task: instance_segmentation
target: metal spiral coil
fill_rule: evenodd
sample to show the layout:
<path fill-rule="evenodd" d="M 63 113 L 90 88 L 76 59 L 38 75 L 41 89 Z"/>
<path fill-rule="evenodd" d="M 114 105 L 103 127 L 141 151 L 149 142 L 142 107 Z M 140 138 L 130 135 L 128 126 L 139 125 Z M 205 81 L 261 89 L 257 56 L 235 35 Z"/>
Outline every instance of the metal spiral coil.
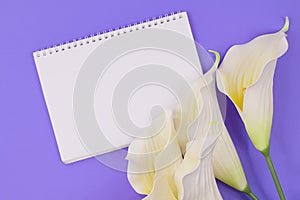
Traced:
<path fill-rule="evenodd" d="M 150 18 L 142 21 L 138 23 L 130 24 L 126 26 L 123 26 L 112 29 L 106 30 L 92 34 L 83 38 L 74 39 L 70 41 L 65 42 L 58 45 L 54 45 L 51 47 L 41 49 L 38 51 L 34 52 L 35 57 L 41 57 L 54 54 L 60 52 L 66 51 L 81 46 L 87 45 L 105 40 L 122 34 L 126 34 L 134 31 L 138 31 L 142 29 L 149 28 L 162 24 L 170 22 L 171 20 L 174 21 L 182 18 L 182 13 L 179 11 L 175 13 L 174 12 L 156 17 Z"/>

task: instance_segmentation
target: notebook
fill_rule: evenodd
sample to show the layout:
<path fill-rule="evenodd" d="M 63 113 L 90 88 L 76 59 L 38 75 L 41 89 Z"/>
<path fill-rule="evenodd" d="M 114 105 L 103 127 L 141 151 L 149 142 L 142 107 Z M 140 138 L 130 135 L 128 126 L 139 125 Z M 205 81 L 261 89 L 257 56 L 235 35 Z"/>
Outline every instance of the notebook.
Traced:
<path fill-rule="evenodd" d="M 154 104 L 167 108 L 172 107 L 178 99 L 172 94 L 174 87 L 180 86 L 183 81 L 192 84 L 199 76 L 199 72 L 202 72 L 191 30 L 188 17 L 186 12 L 178 12 L 144 21 L 136 24 L 92 35 L 83 39 L 74 40 L 60 45 L 34 52 L 33 54 L 41 85 L 56 139 L 62 162 L 70 163 L 94 156 L 110 152 L 128 146 L 132 140 L 142 131 L 144 126 L 151 124 Z M 174 77 L 180 77 L 178 81 L 173 82 Z M 165 83 L 170 86 L 163 87 Z"/>

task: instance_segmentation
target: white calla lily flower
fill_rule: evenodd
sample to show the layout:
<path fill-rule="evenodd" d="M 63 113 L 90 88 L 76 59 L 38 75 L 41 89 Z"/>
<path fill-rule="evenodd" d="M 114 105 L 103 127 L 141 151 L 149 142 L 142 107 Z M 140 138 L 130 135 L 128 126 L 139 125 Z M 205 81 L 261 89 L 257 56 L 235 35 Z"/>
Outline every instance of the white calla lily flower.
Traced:
<path fill-rule="evenodd" d="M 264 156 L 266 160 L 281 200 L 285 199 L 284 195 L 270 156 L 270 139 L 273 114 L 273 80 L 277 59 L 286 53 L 288 49 L 288 44 L 285 33 L 289 28 L 289 20 L 286 16 L 286 21 L 284 27 L 278 32 L 271 34 L 262 35 L 243 45 L 236 45 L 230 48 L 226 54 L 221 65 L 217 71 L 217 83 L 219 90 L 228 96 L 234 104 L 238 111 L 244 123 L 247 132 L 253 144 Z"/>
<path fill-rule="evenodd" d="M 278 32 L 273 34 L 268 34 L 260 36 L 245 44 L 241 45 L 236 45 L 230 48 L 226 54 L 221 65 L 217 71 L 217 83 L 219 90 L 228 96 L 235 105 L 244 123 L 250 138 L 254 145 L 259 151 L 263 151 L 267 149 L 269 145 L 270 135 L 272 123 L 273 111 L 273 78 L 277 60 L 281 56 L 287 51 L 288 45 L 285 32 L 288 30 L 289 24 L 288 18 L 286 18 L 286 22 L 284 28 Z"/>

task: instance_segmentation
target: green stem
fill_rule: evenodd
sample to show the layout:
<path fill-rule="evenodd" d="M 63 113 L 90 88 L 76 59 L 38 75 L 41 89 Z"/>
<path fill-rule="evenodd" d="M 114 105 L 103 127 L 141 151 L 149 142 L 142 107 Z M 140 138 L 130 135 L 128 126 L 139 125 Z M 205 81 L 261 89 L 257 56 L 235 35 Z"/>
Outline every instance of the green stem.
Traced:
<path fill-rule="evenodd" d="M 264 155 L 264 156 L 268 165 L 270 171 L 274 182 L 276 186 L 277 191 L 280 197 L 280 200 L 285 200 L 285 197 L 277 175 L 272 161 L 270 155 L 270 147 L 268 147 L 268 148 L 260 152 Z"/>
<path fill-rule="evenodd" d="M 252 192 L 249 186 L 248 184 L 246 188 L 243 192 L 249 196 L 252 200 L 258 200 L 258 199 Z"/>
<path fill-rule="evenodd" d="M 247 194 L 249 195 L 249 198 L 250 196 L 252 200 L 258 200 L 258 198 L 251 192 Z"/>

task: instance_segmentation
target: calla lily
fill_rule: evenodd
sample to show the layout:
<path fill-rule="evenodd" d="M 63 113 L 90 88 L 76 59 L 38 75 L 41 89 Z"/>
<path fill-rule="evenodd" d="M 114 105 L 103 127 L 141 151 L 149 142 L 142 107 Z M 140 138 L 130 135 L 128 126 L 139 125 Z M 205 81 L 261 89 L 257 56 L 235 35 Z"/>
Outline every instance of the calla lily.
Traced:
<path fill-rule="evenodd" d="M 199 99 L 202 103 L 201 110 L 196 118 L 189 128 L 187 133 L 188 137 L 188 142 L 186 146 L 186 151 L 182 163 L 175 172 L 175 182 L 177 187 L 179 200 L 187 200 L 192 199 L 196 200 L 209 199 L 217 200 L 222 199 L 218 189 L 214 175 L 212 163 L 213 150 L 217 141 L 217 140 L 221 133 L 221 128 L 215 114 L 214 109 L 215 105 L 211 103 L 212 97 L 210 94 L 209 86 L 205 86 L 201 88 Z"/>
<path fill-rule="evenodd" d="M 254 199 L 256 198 L 250 189 L 246 179 L 245 174 L 238 155 L 230 136 L 224 123 L 222 117 L 217 100 L 216 92 L 215 79 L 215 72 L 217 68 L 220 58 L 218 54 L 216 54 L 216 61 L 214 66 L 204 75 L 207 83 L 207 89 L 209 89 L 209 94 L 206 94 L 206 96 L 211 96 L 211 102 L 209 102 L 213 105 L 214 112 L 218 121 L 220 124 L 222 132 L 216 144 L 212 158 L 213 162 L 213 166 L 214 172 L 215 177 L 226 184 L 238 190 L 246 193 Z M 196 117 L 196 113 L 202 110 L 202 115 L 209 119 L 208 114 L 212 112 L 206 107 L 199 103 L 204 100 L 199 100 L 196 105 L 189 105 L 186 110 L 182 115 L 183 126 L 190 124 L 194 121 Z M 175 126 L 178 131 L 179 129 L 179 124 L 182 123 L 179 119 L 181 112 L 178 108 L 174 115 L 175 119 Z M 203 80 L 200 80 L 194 84 L 195 91 L 200 91 L 199 88 L 203 87 Z M 186 134 L 184 127 L 183 127 L 179 134 Z M 202 95 L 198 93 L 197 95 L 204 96 Z"/>
<path fill-rule="evenodd" d="M 228 96 L 235 105 L 239 113 L 242 118 L 250 138 L 256 148 L 260 151 L 267 149 L 269 145 L 270 133 L 272 123 L 273 109 L 273 78 L 277 60 L 281 56 L 287 51 L 288 45 L 285 32 L 288 30 L 289 24 L 288 18 L 286 18 L 286 22 L 283 29 L 276 33 L 259 36 L 248 43 L 243 45 L 236 45 L 230 48 L 226 54 L 221 65 L 217 71 L 217 82 L 219 90 Z"/>
<path fill-rule="evenodd" d="M 226 54 L 221 65 L 217 71 L 217 82 L 219 90 L 228 96 L 235 105 L 243 121 L 248 134 L 252 142 L 257 149 L 264 154 L 267 160 L 278 189 L 281 199 L 285 199 L 283 194 L 271 160 L 269 156 L 269 145 L 273 113 L 273 78 L 277 60 L 280 57 L 288 50 L 288 44 L 285 33 L 289 27 L 289 21 L 287 17 L 284 27 L 278 32 L 271 34 L 262 35 L 243 45 L 236 45 L 230 48 Z"/>
<path fill-rule="evenodd" d="M 142 139 L 138 138 L 133 140 L 129 147 L 127 156 L 128 164 L 128 171 L 127 175 L 130 183 L 137 193 L 149 195 L 146 199 L 177 199 L 177 193 L 174 184 L 173 177 L 174 173 L 182 159 L 180 148 L 176 138 L 176 133 L 173 124 L 173 120 L 169 111 L 166 115 L 167 119 L 163 128 L 154 136 L 150 138 Z"/>

